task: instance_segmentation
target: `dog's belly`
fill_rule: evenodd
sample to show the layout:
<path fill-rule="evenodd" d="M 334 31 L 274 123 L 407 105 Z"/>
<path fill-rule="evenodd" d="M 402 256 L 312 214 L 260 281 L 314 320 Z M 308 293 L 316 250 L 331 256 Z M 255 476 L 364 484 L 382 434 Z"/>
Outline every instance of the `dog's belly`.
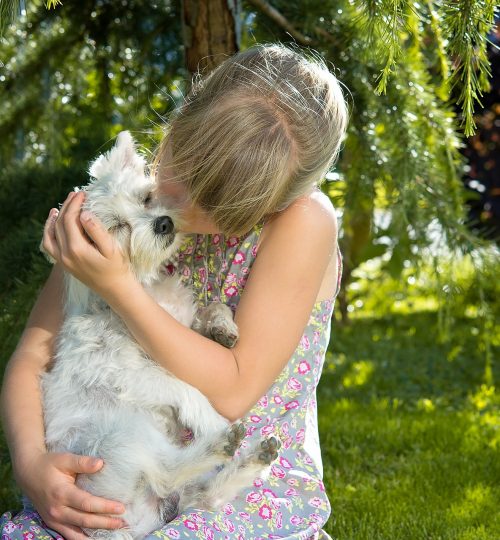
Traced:
<path fill-rule="evenodd" d="M 75 451 L 75 442 L 90 426 L 95 425 L 96 418 L 103 410 L 108 415 L 121 415 L 124 411 L 139 412 L 143 415 L 168 437 L 176 437 L 182 426 L 189 427 L 197 436 L 227 428 L 228 422 L 214 410 L 206 398 L 197 389 L 175 378 L 144 354 L 123 323 L 113 312 L 108 310 L 102 313 L 71 317 L 64 323 L 59 336 L 54 368 L 42 376 L 41 383 L 47 444 L 60 451 Z M 177 422 L 177 411 L 181 417 Z"/>

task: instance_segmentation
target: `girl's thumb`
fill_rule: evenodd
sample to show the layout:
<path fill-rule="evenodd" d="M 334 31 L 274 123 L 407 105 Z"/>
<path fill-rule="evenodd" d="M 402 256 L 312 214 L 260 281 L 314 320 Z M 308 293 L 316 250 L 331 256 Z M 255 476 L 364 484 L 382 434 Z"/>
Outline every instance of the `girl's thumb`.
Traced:
<path fill-rule="evenodd" d="M 81 455 L 71 454 L 70 461 L 71 461 L 70 466 L 71 470 L 76 473 L 89 473 L 96 472 L 102 467 L 103 463 L 102 459 L 90 456 L 85 456 Z"/>

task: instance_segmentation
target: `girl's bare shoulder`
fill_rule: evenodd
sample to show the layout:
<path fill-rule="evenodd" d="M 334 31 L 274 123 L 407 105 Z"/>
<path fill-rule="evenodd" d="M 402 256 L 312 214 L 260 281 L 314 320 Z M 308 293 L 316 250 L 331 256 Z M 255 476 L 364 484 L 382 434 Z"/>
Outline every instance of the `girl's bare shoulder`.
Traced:
<path fill-rule="evenodd" d="M 300 197 L 293 202 L 285 209 L 270 216 L 266 222 L 261 235 L 260 242 L 262 243 L 275 232 L 279 230 L 287 230 L 291 235 L 295 234 L 301 237 L 316 233 L 331 239 L 336 243 L 338 226 L 335 209 L 329 197 L 319 190 L 315 190 L 311 193 Z"/>

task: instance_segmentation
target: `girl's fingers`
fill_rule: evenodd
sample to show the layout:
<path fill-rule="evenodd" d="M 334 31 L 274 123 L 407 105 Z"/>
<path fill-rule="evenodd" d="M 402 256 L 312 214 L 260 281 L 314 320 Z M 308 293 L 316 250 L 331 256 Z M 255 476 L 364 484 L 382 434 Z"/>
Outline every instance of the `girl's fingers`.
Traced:
<path fill-rule="evenodd" d="M 84 192 L 77 192 L 68 203 L 67 206 L 62 225 L 64 228 L 68 245 L 75 246 L 84 239 L 88 242 L 85 237 L 84 230 L 81 223 L 80 218 L 81 207 L 84 201 Z"/>
<path fill-rule="evenodd" d="M 84 513 L 95 514 L 113 514 L 117 515 L 122 513 L 125 511 L 124 505 L 118 502 L 96 496 L 89 493 L 77 487 L 74 488 L 67 495 L 67 505 L 73 509 Z M 120 520 L 118 515 L 116 519 Z"/>
<path fill-rule="evenodd" d="M 69 525 L 56 524 L 52 525 L 49 523 L 47 523 L 51 529 L 52 528 L 62 535 L 65 540 L 89 540 L 89 537 L 83 533 L 83 531 L 78 527 L 73 526 Z"/>
<path fill-rule="evenodd" d="M 87 211 L 83 211 L 80 215 L 80 221 L 84 230 L 91 240 L 92 240 L 99 251 L 104 257 L 108 257 L 112 255 L 114 247 L 113 241 L 108 232 L 96 216 Z"/>
<path fill-rule="evenodd" d="M 73 198 L 76 194 L 75 192 L 70 192 L 59 210 L 59 214 L 57 220 L 55 224 L 55 236 L 58 246 L 59 252 L 66 252 L 68 243 L 67 242 L 65 230 L 65 222 L 67 210 L 70 203 Z"/>
<path fill-rule="evenodd" d="M 61 519 L 78 527 L 93 529 L 113 529 L 122 528 L 126 526 L 125 522 L 121 518 L 83 512 L 73 509 L 75 508 L 66 507 L 62 513 Z"/>
<path fill-rule="evenodd" d="M 58 216 L 58 211 L 54 207 L 50 212 L 45 224 L 44 229 L 42 241 L 42 245 L 46 253 L 47 253 L 55 260 L 57 260 L 59 256 L 59 247 L 56 240 L 55 233 L 55 222 Z"/>

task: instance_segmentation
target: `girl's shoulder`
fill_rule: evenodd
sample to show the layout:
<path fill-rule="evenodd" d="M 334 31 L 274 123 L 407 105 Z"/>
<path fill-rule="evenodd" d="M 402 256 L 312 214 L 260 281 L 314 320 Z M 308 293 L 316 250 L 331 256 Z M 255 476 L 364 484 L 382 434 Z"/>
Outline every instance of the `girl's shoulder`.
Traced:
<path fill-rule="evenodd" d="M 291 203 L 287 208 L 268 217 L 266 221 L 261 224 L 259 238 L 259 246 L 265 242 L 270 236 L 277 235 L 280 231 L 288 235 L 292 242 L 294 237 L 297 239 L 307 237 L 312 234 L 317 235 L 324 236 L 328 243 L 328 238 L 332 240 L 336 243 L 338 228 L 336 212 L 334 207 L 328 196 L 318 189 L 314 189 L 311 193 L 301 196 Z"/>

